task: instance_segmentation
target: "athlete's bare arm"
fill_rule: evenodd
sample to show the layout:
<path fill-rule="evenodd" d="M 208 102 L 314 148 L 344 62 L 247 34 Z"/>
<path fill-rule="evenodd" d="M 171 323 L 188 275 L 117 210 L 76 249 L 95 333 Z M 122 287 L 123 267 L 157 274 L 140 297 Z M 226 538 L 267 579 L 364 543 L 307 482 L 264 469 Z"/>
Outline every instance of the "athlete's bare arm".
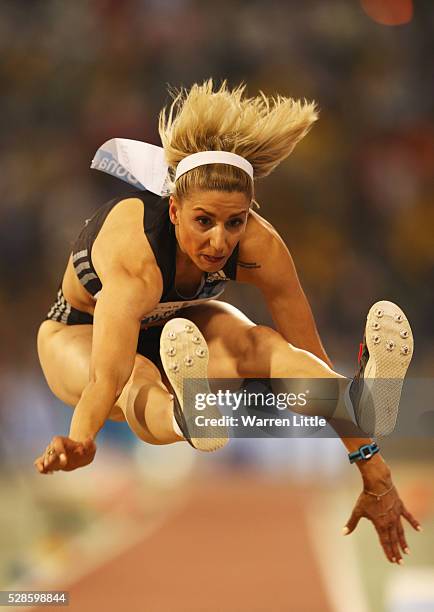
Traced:
<path fill-rule="evenodd" d="M 289 342 L 302 349 L 312 352 L 332 367 L 331 363 L 323 349 L 309 304 L 300 284 L 292 258 L 282 239 L 271 225 L 256 213 L 251 212 L 245 235 L 240 243 L 239 262 L 237 280 L 255 285 L 263 294 L 279 332 Z M 379 478 L 386 482 L 390 481 L 390 470 L 378 452 L 369 462 L 356 462 L 367 487 L 377 483 Z M 371 438 L 342 437 L 342 441 L 349 452 L 357 450 L 361 445 L 371 443 Z"/>
<path fill-rule="evenodd" d="M 316 355 L 331 367 L 331 363 L 322 345 L 315 323 L 311 308 L 302 288 L 291 256 L 284 242 L 272 225 L 255 212 L 251 211 L 245 234 L 241 240 L 237 273 L 237 281 L 248 283 L 258 287 L 262 293 L 278 330 L 287 341 L 297 347 L 308 351 Z"/>
<path fill-rule="evenodd" d="M 133 368 L 141 319 L 158 304 L 162 291 L 162 277 L 143 230 L 143 203 L 136 199 L 129 199 L 120 203 L 108 216 L 95 241 L 92 250 L 92 260 L 96 271 L 103 285 L 95 307 L 90 372 L 90 381 L 75 409 L 70 430 L 70 438 L 81 442 L 88 437 L 94 437 L 104 423 L 130 376 Z"/>
<path fill-rule="evenodd" d="M 89 437 L 94 438 L 106 420 L 130 376 L 133 369 L 141 318 L 159 302 L 158 279 L 143 279 L 131 275 L 120 266 L 113 269 L 104 283 L 95 308 L 93 328 L 92 349 L 90 369 L 90 379 L 74 411 L 70 429 L 70 438 L 77 441 L 83 441 Z"/>
<path fill-rule="evenodd" d="M 133 370 L 141 319 L 157 305 L 162 293 L 163 284 L 161 274 L 143 230 L 143 203 L 139 200 L 130 199 L 120 203 L 107 218 L 93 246 L 92 259 L 95 269 L 103 285 L 98 297 L 94 312 L 91 361 L 89 382 L 75 408 L 70 428 L 69 438 L 56 437 L 52 443 L 58 458 L 61 454 L 74 458 L 73 451 L 77 449 L 77 443 L 82 443 L 83 454 L 93 459 L 92 446 L 88 446 L 102 427 L 121 393 Z M 44 464 L 43 459 L 36 464 L 40 471 L 50 471 L 50 465 Z M 80 465 L 79 461 L 69 466 L 70 470 Z M 86 465 L 85 456 L 82 465 Z"/>

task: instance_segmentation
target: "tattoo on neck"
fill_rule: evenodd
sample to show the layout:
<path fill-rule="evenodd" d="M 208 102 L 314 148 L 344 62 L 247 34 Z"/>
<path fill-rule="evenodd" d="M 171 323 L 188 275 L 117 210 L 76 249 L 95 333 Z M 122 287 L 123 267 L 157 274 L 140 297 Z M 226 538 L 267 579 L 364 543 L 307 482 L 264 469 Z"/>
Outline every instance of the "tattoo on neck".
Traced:
<path fill-rule="evenodd" d="M 245 262 L 238 260 L 237 265 L 240 267 L 248 269 L 257 269 L 261 268 L 261 265 L 255 262 Z"/>

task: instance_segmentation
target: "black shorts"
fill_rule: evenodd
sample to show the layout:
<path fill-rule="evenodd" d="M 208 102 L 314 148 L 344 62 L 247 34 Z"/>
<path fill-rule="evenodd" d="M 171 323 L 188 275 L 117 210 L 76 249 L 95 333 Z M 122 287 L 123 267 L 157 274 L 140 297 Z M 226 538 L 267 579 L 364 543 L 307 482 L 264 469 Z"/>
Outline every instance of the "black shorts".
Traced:
<path fill-rule="evenodd" d="M 67 325 L 72 325 L 93 324 L 93 317 L 91 314 L 78 310 L 68 303 L 64 296 L 61 288 L 59 288 L 56 300 L 46 317 L 45 320 L 51 320 L 61 322 Z M 160 338 L 164 324 L 140 330 L 136 352 L 151 360 L 156 366 L 160 367 L 161 365 L 159 350 L 160 346 Z"/>

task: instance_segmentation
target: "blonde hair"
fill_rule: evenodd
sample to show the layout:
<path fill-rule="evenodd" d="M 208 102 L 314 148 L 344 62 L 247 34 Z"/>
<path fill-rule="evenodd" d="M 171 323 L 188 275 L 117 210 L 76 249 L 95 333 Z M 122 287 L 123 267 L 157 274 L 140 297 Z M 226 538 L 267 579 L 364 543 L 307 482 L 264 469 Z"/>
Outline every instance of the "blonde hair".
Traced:
<path fill-rule="evenodd" d="M 168 110 L 164 107 L 159 116 L 159 132 L 172 178 L 177 165 L 183 158 L 191 154 L 207 150 L 229 151 L 237 154 L 248 160 L 253 166 L 255 179 L 267 176 L 292 152 L 295 146 L 307 133 L 318 117 L 315 103 L 280 96 L 268 97 L 262 92 L 254 98 L 244 97 L 245 85 L 240 85 L 230 91 L 225 80 L 215 92 L 213 80 L 209 79 L 202 84 L 194 84 L 189 91 L 183 88 L 172 93 L 174 99 Z M 239 168 L 224 164 L 211 164 L 198 167 L 186 173 L 170 186 L 172 194 L 181 199 L 194 190 L 241 191 L 251 199 L 255 196 L 251 179 Z"/>

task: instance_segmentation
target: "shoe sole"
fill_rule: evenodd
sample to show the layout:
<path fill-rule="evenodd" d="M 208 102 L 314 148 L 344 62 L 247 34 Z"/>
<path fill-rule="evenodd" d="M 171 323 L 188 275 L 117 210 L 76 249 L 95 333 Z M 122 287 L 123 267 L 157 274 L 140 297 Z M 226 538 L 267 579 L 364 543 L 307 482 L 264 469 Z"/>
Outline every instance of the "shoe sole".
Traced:
<path fill-rule="evenodd" d="M 363 431 L 377 437 L 391 435 L 396 425 L 403 382 L 413 354 L 414 343 L 411 327 L 403 311 L 394 303 L 387 301 L 379 301 L 372 306 L 368 314 L 365 332 L 366 343 L 369 351 L 369 357 L 363 376 L 364 383 L 362 396 L 359 403 L 360 413 L 358 420 L 359 425 Z"/>
<path fill-rule="evenodd" d="M 194 405 L 196 394 L 211 394 L 208 381 L 208 370 L 209 354 L 206 341 L 197 327 L 193 322 L 183 318 L 174 318 L 167 322 L 162 332 L 160 342 L 160 353 L 162 364 L 178 400 L 179 406 L 183 414 L 192 445 L 197 449 L 206 452 L 212 452 L 225 446 L 229 439 L 227 426 L 197 426 L 194 418 L 200 415 L 206 418 L 217 419 L 223 417 L 216 406 L 206 405 L 205 409 L 198 411 Z M 184 384 L 187 379 L 195 379 L 194 383 Z"/>

